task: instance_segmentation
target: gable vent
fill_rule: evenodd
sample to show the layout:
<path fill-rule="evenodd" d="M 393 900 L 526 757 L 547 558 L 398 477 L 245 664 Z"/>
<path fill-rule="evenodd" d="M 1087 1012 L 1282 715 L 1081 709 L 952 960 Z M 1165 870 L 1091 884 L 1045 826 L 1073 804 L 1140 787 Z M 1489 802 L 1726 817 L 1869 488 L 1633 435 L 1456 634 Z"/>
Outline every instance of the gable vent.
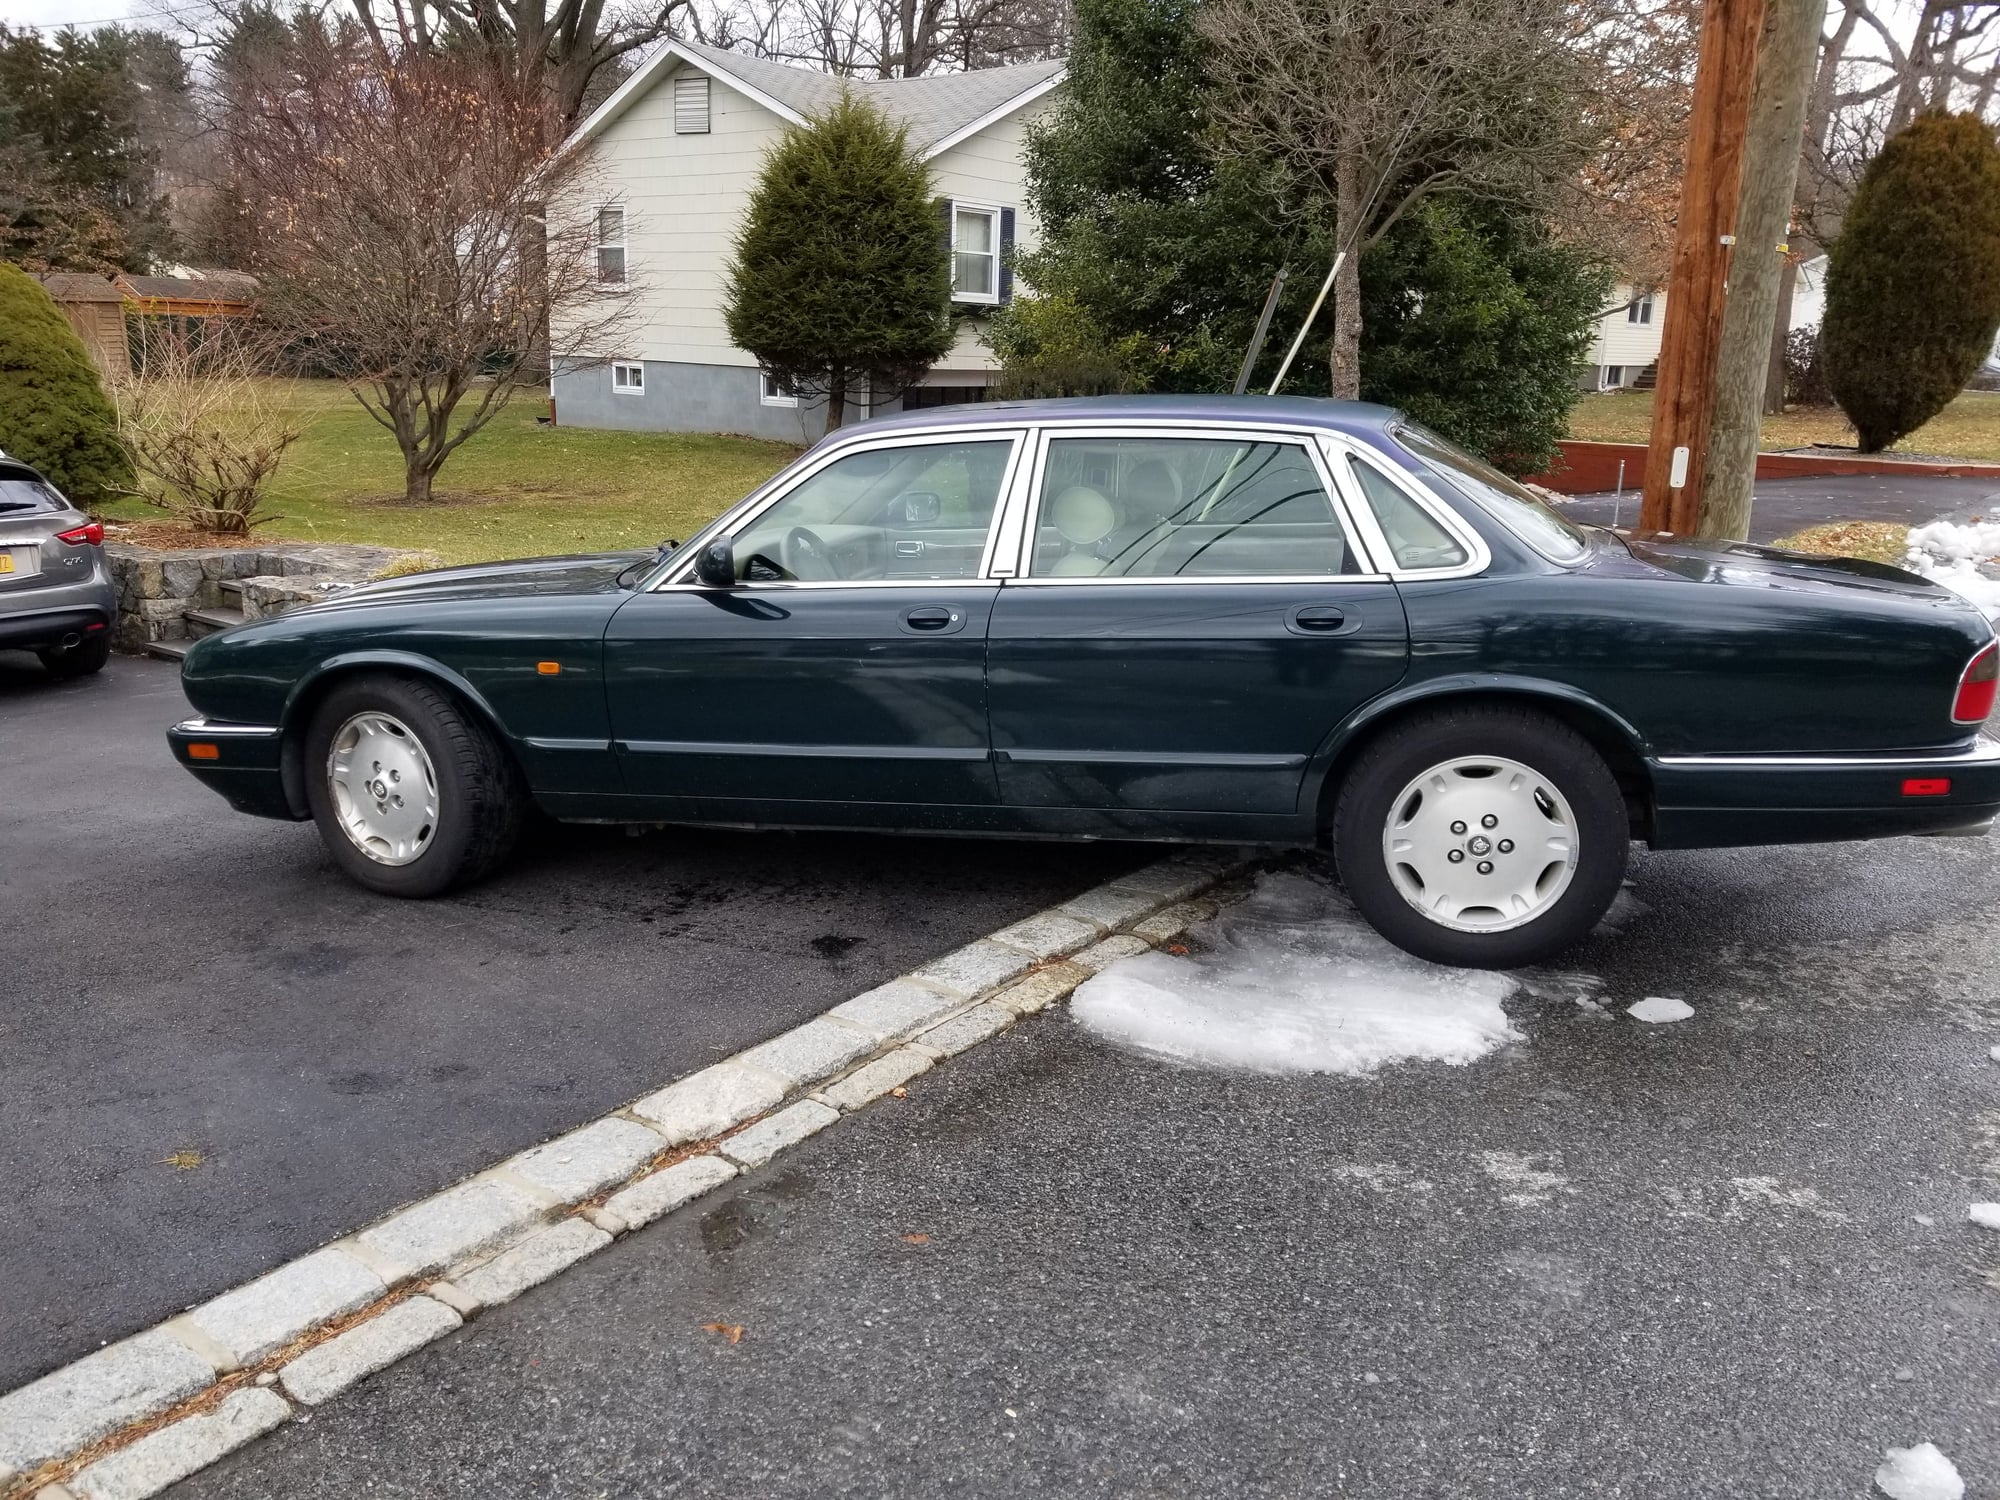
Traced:
<path fill-rule="evenodd" d="M 674 106 L 674 128 L 676 134 L 705 134 L 710 132 L 710 78 L 701 75 L 683 74 L 675 79 Z"/>

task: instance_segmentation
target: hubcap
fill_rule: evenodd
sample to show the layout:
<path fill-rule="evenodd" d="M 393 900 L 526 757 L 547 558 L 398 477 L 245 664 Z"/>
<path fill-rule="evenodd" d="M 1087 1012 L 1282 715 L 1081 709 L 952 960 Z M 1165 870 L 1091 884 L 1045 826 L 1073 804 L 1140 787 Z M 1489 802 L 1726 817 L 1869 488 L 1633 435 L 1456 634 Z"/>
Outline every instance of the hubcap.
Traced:
<path fill-rule="evenodd" d="M 1574 875 L 1578 856 L 1577 826 L 1569 804 L 1552 782 L 1529 766 L 1501 757 L 1467 756 L 1440 763 L 1413 779 L 1392 803 L 1382 839 L 1385 862 L 1394 886 L 1413 907 L 1441 926 L 1471 933 L 1504 931 L 1531 922 L 1561 898 Z"/>
<path fill-rule="evenodd" d="M 328 754 L 327 777 L 339 824 L 355 847 L 370 859 L 388 866 L 407 865 L 421 856 L 429 846 L 437 825 L 439 798 L 435 773 L 429 755 L 408 727 L 388 713 L 369 711 L 349 717 L 334 735 Z"/>

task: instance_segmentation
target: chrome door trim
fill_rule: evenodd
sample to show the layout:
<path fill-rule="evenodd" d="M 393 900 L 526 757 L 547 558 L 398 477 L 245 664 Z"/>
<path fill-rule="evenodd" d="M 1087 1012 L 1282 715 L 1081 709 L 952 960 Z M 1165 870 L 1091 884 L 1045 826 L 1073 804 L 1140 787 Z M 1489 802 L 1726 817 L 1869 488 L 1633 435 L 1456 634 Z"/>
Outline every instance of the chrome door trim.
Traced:
<path fill-rule="evenodd" d="M 1654 763 L 1662 768 L 1750 770 L 1773 768 L 1784 769 L 1869 769 L 1892 771 L 1903 768 L 1932 769 L 1962 765 L 1979 765 L 2000 761 L 2000 741 L 1981 734 L 1971 746 L 1929 752 L 1921 750 L 1897 750 L 1847 755 L 1768 755 L 1752 753 L 1720 753 L 1654 757 Z"/>

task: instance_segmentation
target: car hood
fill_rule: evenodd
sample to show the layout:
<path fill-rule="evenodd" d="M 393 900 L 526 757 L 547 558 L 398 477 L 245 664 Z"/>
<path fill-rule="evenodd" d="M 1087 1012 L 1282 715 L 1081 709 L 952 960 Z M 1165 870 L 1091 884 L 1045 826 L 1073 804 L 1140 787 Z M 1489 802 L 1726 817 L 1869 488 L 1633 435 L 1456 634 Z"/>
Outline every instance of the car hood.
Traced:
<path fill-rule="evenodd" d="M 617 577 L 636 562 L 648 561 L 656 554 L 646 551 L 624 552 L 521 560 L 450 568 L 381 580 L 342 593 L 312 609 L 323 610 L 361 604 L 442 602 L 468 599 L 592 593 L 618 588 Z"/>
<path fill-rule="evenodd" d="M 1621 537 L 1636 561 L 1696 581 L 1736 587 L 1824 592 L 1858 591 L 1958 607 L 1972 607 L 1958 594 L 1900 568 L 1861 559 L 1826 557 L 1797 553 L 1742 542 L 1677 540 L 1657 541 Z"/>

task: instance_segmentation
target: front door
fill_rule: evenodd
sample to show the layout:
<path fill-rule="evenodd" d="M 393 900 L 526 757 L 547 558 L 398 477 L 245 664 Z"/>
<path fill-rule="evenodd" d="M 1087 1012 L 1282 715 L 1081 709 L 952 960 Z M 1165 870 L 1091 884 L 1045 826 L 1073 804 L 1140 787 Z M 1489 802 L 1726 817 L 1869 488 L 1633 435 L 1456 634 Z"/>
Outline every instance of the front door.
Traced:
<path fill-rule="evenodd" d="M 1113 809 L 1106 823 L 1142 829 L 1160 812 L 1294 819 L 1309 758 L 1346 714 L 1405 675 L 1408 631 L 1397 590 L 1359 555 L 1315 451 L 1303 437 L 1106 431 L 1101 435 L 1059 435 L 1044 441 L 1025 576 L 1004 583 L 993 613 L 988 650 L 994 745 L 1003 802 L 1018 809 Z"/>
<path fill-rule="evenodd" d="M 893 808 L 929 808 L 945 824 L 953 807 L 991 808 L 998 797 L 989 752 L 984 666 L 986 632 L 998 585 L 983 578 L 988 537 L 1021 440 L 1015 431 L 899 440 L 837 451 L 736 526 L 731 538 L 740 582 L 733 588 L 703 588 L 682 575 L 623 606 L 606 636 L 607 683 L 616 746 L 627 790 L 693 816 L 755 819 L 887 821 Z"/>

